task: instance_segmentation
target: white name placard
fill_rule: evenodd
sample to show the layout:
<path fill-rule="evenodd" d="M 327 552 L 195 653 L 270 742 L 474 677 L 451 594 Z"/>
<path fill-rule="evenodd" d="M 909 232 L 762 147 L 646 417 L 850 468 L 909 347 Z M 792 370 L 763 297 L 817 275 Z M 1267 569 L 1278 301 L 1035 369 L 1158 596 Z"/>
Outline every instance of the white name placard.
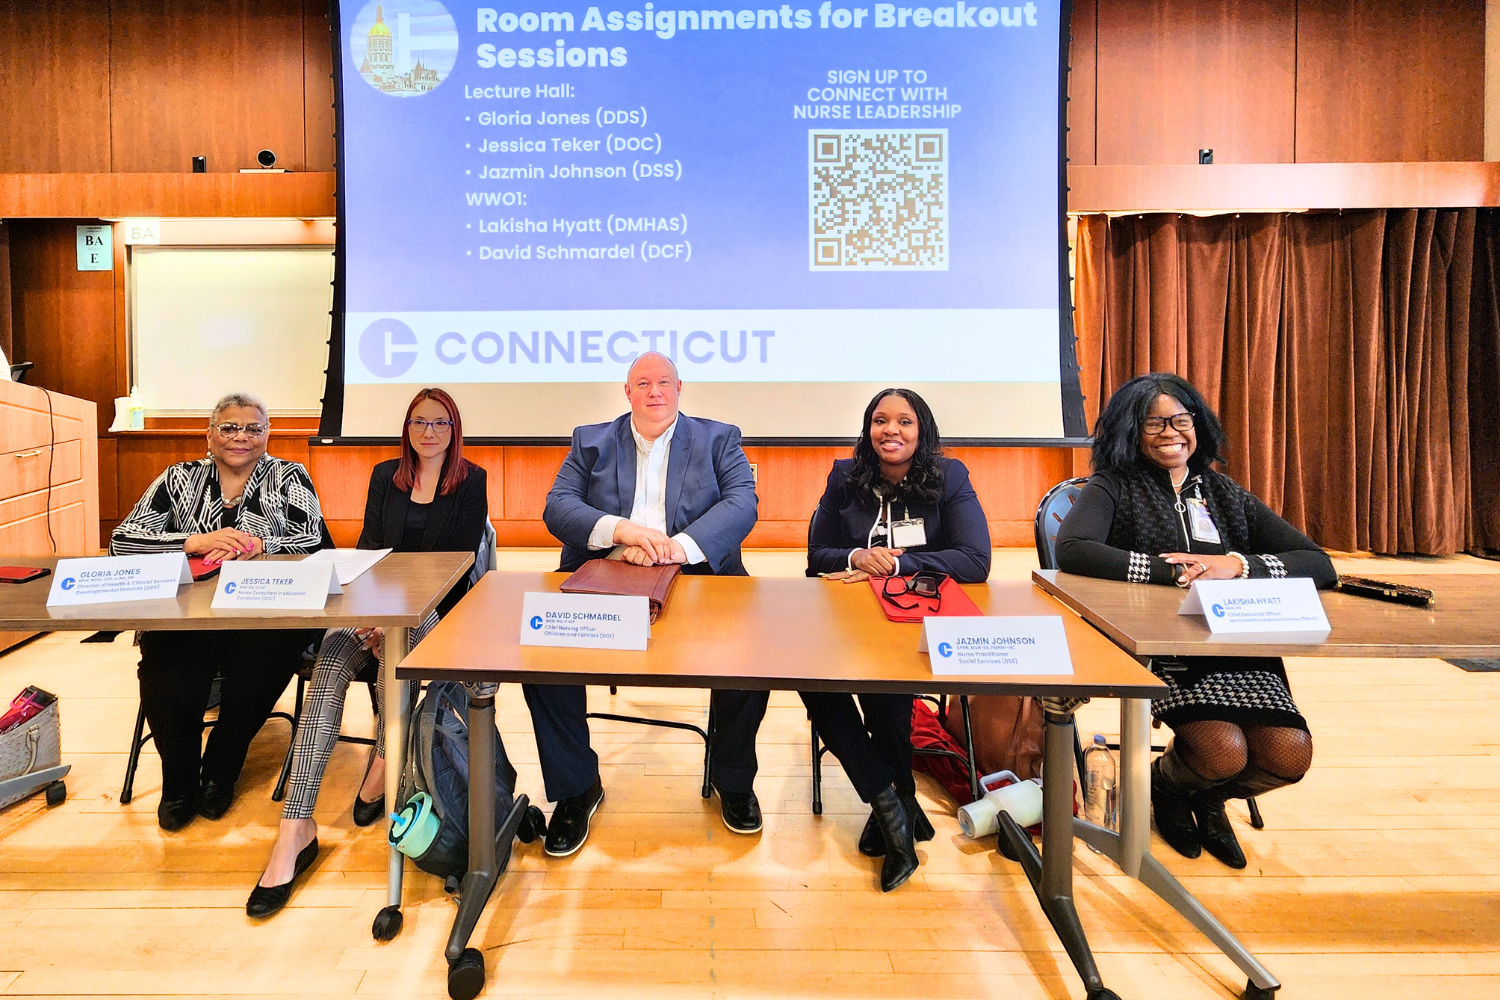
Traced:
<path fill-rule="evenodd" d="M 65 606 L 175 598 L 179 585 L 193 583 L 185 553 L 169 552 L 161 554 L 63 559 L 56 564 L 52 585 L 47 602 L 47 606 Z"/>
<path fill-rule="evenodd" d="M 342 593 L 332 561 L 231 561 L 223 562 L 212 607 L 216 609 L 290 610 L 319 610 L 325 606 L 328 595 Z"/>
<path fill-rule="evenodd" d="M 933 675 L 1065 675 L 1074 673 L 1062 619 L 1058 616 L 941 617 L 931 616 L 924 619 L 919 651 L 929 653 Z"/>
<path fill-rule="evenodd" d="M 1203 615 L 1213 634 L 1288 632 L 1329 632 L 1330 625 L 1312 580 L 1307 578 L 1245 579 L 1210 581 L 1195 581 L 1178 611 L 1179 615 Z"/>
<path fill-rule="evenodd" d="M 526 645 L 645 651 L 650 633 L 650 605 L 647 597 L 529 592 L 524 595 L 519 644 Z"/>

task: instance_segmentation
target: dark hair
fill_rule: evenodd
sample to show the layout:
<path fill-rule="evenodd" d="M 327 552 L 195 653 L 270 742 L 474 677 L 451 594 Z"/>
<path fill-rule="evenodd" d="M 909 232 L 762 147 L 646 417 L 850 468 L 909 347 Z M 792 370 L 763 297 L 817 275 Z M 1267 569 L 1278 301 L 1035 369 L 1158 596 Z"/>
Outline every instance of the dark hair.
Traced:
<path fill-rule="evenodd" d="M 941 455 L 941 443 L 937 425 L 929 407 L 917 392 L 901 388 L 889 388 L 879 391 L 865 409 L 860 434 L 854 446 L 854 464 L 847 481 L 850 492 L 862 503 L 873 505 L 880 504 L 880 494 L 906 502 L 931 503 L 938 501 L 942 496 L 943 474 L 937 460 Z M 884 480 L 881 474 L 881 462 L 870 440 L 870 430 L 874 412 L 882 400 L 893 395 L 902 398 L 909 404 L 916 415 L 919 433 L 917 445 L 907 474 L 900 484 L 893 485 Z"/>
<path fill-rule="evenodd" d="M 1175 399 L 1194 415 L 1196 446 L 1188 461 L 1189 472 L 1200 474 L 1225 455 L 1227 438 L 1217 417 L 1201 394 L 1186 379 L 1171 373 L 1152 373 L 1134 378 L 1114 392 L 1096 422 L 1091 455 L 1094 472 L 1115 471 L 1150 465 L 1141 453 L 1142 426 L 1157 398 L 1163 393 Z"/>
<path fill-rule="evenodd" d="M 407 491 L 414 489 L 419 460 L 411 441 L 409 423 L 416 406 L 424 400 L 431 399 L 445 408 L 452 423 L 451 435 L 443 463 L 437 493 L 446 496 L 454 492 L 467 477 L 471 465 L 463 457 L 463 440 L 459 410 L 451 396 L 440 388 L 424 388 L 416 394 L 409 405 L 401 430 L 401 457 L 392 483 L 400 490 Z"/>

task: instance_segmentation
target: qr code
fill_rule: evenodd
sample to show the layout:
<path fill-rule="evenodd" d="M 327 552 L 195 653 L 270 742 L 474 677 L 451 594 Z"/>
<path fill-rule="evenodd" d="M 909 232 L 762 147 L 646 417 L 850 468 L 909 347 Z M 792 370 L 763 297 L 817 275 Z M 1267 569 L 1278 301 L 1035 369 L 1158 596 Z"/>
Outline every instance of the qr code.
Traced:
<path fill-rule="evenodd" d="M 810 233 L 810 270 L 886 269 L 941 270 L 948 269 L 948 133 L 946 128 L 919 132 L 899 132 L 875 130 L 809 131 Z"/>

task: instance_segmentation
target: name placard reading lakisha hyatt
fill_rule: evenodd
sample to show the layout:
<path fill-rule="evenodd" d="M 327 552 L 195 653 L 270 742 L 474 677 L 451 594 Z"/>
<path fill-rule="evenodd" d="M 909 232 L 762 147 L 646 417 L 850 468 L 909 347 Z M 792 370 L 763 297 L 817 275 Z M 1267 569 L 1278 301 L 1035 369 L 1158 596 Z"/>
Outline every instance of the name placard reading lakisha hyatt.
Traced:
<path fill-rule="evenodd" d="M 193 583 L 186 555 L 180 551 L 160 554 L 62 559 L 56 564 L 52 585 L 47 602 L 47 606 L 69 606 L 175 598 L 180 585 Z"/>
<path fill-rule="evenodd" d="M 933 675 L 1065 675 L 1074 673 L 1062 619 L 1058 616 L 930 617 L 923 619 L 923 630 L 918 650 L 929 654 Z"/>
<path fill-rule="evenodd" d="M 248 561 L 228 561 L 222 564 L 216 592 L 211 606 L 215 609 L 233 609 L 271 611 L 290 610 L 320 610 L 325 606 L 328 595 L 342 593 L 332 561 Z"/>
<path fill-rule="evenodd" d="M 1313 581 L 1307 578 L 1245 579 L 1210 581 L 1195 581 L 1178 611 L 1179 615 L 1203 615 L 1212 634 L 1329 632 L 1330 626 Z"/>
<path fill-rule="evenodd" d="M 520 645 L 645 651 L 650 634 L 650 603 L 645 596 L 625 596 L 528 592 L 524 595 L 520 632 Z"/>

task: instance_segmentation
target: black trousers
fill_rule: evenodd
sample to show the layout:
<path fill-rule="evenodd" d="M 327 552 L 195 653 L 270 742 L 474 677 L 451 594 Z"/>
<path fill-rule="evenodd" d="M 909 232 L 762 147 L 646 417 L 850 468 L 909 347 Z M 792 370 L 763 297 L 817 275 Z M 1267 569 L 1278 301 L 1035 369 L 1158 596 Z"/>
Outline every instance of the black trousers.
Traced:
<path fill-rule="evenodd" d="M 531 713 L 548 800 L 555 802 L 585 792 L 599 774 L 598 757 L 590 745 L 586 690 L 582 685 L 525 685 L 522 689 Z M 756 736 L 767 707 L 769 692 L 716 690 L 710 695 L 714 721 L 710 775 L 714 786 L 724 793 L 742 794 L 751 792 L 758 765 L 755 749 Z"/>
<path fill-rule="evenodd" d="M 141 698 L 162 766 L 164 798 L 184 797 L 195 793 L 201 780 L 233 783 L 239 777 L 250 744 L 301 663 L 301 652 L 322 637 L 323 630 L 262 630 L 148 631 L 140 639 L 141 658 L 138 673 Z M 222 674 L 220 711 L 204 750 L 202 741 L 203 719 L 215 674 Z"/>
<path fill-rule="evenodd" d="M 810 720 L 823 741 L 840 762 L 861 799 L 867 803 L 892 784 L 903 795 L 915 794 L 915 784 L 912 772 L 911 722 L 914 694 L 858 694 L 859 710 L 855 705 L 855 695 L 835 692 L 800 692 Z"/>

